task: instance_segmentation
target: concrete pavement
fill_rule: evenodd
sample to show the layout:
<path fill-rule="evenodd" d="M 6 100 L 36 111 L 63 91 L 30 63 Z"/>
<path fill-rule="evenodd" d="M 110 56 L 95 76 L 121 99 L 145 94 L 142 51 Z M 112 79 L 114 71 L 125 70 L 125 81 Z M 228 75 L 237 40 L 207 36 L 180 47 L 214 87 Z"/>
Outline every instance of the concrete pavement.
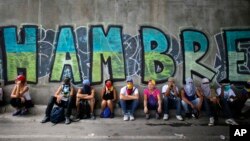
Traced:
<path fill-rule="evenodd" d="M 96 120 L 92 120 L 88 119 L 77 122 L 72 122 L 69 126 L 62 123 L 55 125 L 49 123 L 41 124 L 40 122 L 44 115 L 44 111 L 46 106 L 37 106 L 30 112 L 34 112 L 31 115 L 15 117 L 11 116 L 11 109 L 7 107 L 4 112 L 3 108 L 0 117 L 0 141 L 35 141 L 48 141 L 52 140 L 61 141 L 74 140 L 72 141 L 83 140 L 150 140 L 148 141 L 157 140 L 202 140 L 222 140 L 221 137 L 225 137 L 225 140 L 229 140 L 229 126 L 224 123 L 224 119 L 219 119 L 218 125 L 213 127 L 207 127 L 208 119 L 205 115 L 198 120 L 191 118 L 184 121 L 177 121 L 174 115 L 174 111 L 171 112 L 171 118 L 167 121 L 152 119 L 146 121 L 140 109 L 137 113 L 135 121 L 123 121 L 121 114 L 117 116 L 113 119 L 102 119 L 98 117 Z M 250 124 L 249 120 L 237 120 L 242 124 Z"/>

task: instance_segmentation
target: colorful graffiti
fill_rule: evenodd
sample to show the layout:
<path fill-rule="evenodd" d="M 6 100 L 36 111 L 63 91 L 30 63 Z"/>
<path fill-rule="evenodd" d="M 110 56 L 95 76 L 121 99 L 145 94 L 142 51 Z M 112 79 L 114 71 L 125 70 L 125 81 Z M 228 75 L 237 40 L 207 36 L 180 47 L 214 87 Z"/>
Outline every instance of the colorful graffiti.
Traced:
<path fill-rule="evenodd" d="M 28 82 L 37 84 L 40 77 L 48 77 L 50 82 L 59 82 L 66 76 L 70 76 L 75 84 L 79 83 L 85 78 L 90 78 L 93 84 L 101 84 L 105 78 L 111 78 L 117 81 L 123 81 L 128 77 L 140 76 L 140 82 L 145 83 L 150 79 L 154 79 L 159 83 L 166 82 L 168 77 L 178 75 L 177 77 L 183 80 L 187 77 L 191 76 L 206 77 L 213 81 L 218 82 L 226 77 L 235 82 L 245 81 L 249 79 L 250 69 L 250 29 L 236 29 L 232 28 L 223 30 L 212 38 L 203 32 L 195 29 L 181 29 L 179 39 L 153 26 L 141 26 L 137 35 L 130 35 L 123 33 L 123 26 L 111 25 L 106 28 L 102 25 L 95 25 L 88 27 L 59 26 L 57 30 L 45 29 L 40 26 L 32 25 L 24 25 L 19 29 L 15 26 L 4 26 L 0 28 L 0 41 L 1 45 L 0 56 L 0 79 L 9 84 L 13 84 L 17 74 L 24 73 L 27 77 Z M 179 67 L 182 73 L 181 76 L 176 72 Z M 211 40 L 215 41 L 217 45 L 211 45 Z"/>

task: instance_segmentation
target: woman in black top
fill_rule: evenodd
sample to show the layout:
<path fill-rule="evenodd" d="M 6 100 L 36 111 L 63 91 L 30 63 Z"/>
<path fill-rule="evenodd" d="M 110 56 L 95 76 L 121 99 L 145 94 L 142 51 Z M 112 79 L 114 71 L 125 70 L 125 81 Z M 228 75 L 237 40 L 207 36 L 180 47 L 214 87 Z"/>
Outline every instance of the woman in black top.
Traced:
<path fill-rule="evenodd" d="M 113 106 L 117 96 L 115 88 L 114 89 L 112 80 L 108 79 L 106 80 L 105 81 L 105 85 L 103 89 L 102 88 L 101 96 L 102 100 L 101 107 L 101 113 L 100 117 L 103 118 L 104 116 L 104 110 L 108 105 L 108 107 L 110 110 L 111 111 L 110 118 L 113 118 L 114 116 L 114 106 Z"/>

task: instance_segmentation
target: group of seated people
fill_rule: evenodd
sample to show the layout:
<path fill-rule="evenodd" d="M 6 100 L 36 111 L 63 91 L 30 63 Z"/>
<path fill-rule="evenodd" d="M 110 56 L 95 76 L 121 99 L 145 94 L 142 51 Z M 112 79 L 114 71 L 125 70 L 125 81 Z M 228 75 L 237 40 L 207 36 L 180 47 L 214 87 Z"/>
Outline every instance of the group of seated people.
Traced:
<path fill-rule="evenodd" d="M 147 87 L 143 92 L 143 102 L 145 117 L 147 120 L 152 116 L 150 111 L 155 111 L 155 118 L 159 120 L 162 115 L 164 121 L 169 119 L 169 108 L 176 108 L 176 119 L 181 121 L 184 120 L 182 112 L 182 107 L 185 113 L 185 117 L 189 118 L 193 117 L 198 119 L 203 108 L 205 110 L 209 119 L 208 125 L 213 126 L 218 116 L 218 111 L 223 111 L 225 118 L 226 118 L 225 123 L 232 125 L 238 125 L 233 116 L 241 114 L 241 110 L 244 106 L 244 104 L 250 95 L 250 81 L 246 82 L 239 96 L 234 91 L 234 87 L 229 80 L 225 79 L 220 82 L 220 86 L 215 90 L 211 85 L 209 80 L 207 78 L 203 78 L 200 84 L 200 86 L 196 87 L 193 80 L 190 77 L 185 80 L 185 85 L 180 89 L 176 86 L 174 77 L 169 77 L 167 83 L 163 86 L 161 92 L 156 86 L 156 82 L 153 80 L 149 80 Z M 95 119 L 94 111 L 96 102 L 95 90 L 88 79 L 83 79 L 83 86 L 77 90 L 77 94 L 74 94 L 74 88 L 69 77 L 66 77 L 53 96 L 51 96 L 45 112 L 45 116 L 41 122 L 44 123 L 50 121 L 50 115 L 54 105 L 65 108 L 66 111 L 65 116 L 65 124 L 70 124 L 72 120 L 70 117 L 72 113 L 72 108 L 76 107 L 76 114 L 75 119 L 84 119 L 88 117 L 85 106 L 89 104 L 89 116 L 91 119 Z M 124 121 L 131 121 L 135 120 L 135 112 L 139 105 L 139 101 L 140 97 L 138 88 L 134 84 L 132 79 L 128 78 L 126 81 L 126 86 L 122 87 L 119 94 L 119 101 L 118 99 L 116 90 L 111 79 L 107 79 L 101 93 L 101 111 L 100 116 L 101 118 L 105 117 L 105 109 L 109 108 L 110 112 L 109 117 L 114 119 L 114 112 L 115 102 L 118 102 L 122 110 Z M 19 75 L 16 79 L 16 84 L 12 90 L 10 103 L 16 110 L 13 114 L 13 116 L 28 114 L 28 109 L 33 106 L 26 81 L 25 77 L 23 75 Z"/>

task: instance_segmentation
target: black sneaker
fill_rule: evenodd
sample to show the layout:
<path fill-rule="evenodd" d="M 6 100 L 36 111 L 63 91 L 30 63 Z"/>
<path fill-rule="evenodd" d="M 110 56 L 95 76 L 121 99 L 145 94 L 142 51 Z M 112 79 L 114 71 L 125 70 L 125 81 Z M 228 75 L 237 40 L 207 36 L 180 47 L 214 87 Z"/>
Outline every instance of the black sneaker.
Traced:
<path fill-rule="evenodd" d="M 16 116 L 21 114 L 21 110 L 16 110 L 12 115 L 12 116 Z"/>
<path fill-rule="evenodd" d="M 70 124 L 71 122 L 69 117 L 65 117 L 65 124 Z"/>
<path fill-rule="evenodd" d="M 41 123 L 45 123 L 49 121 L 50 121 L 49 117 L 45 116 L 41 122 Z"/>
<path fill-rule="evenodd" d="M 22 110 L 20 114 L 21 115 L 27 115 L 29 113 L 28 108 L 27 110 L 26 108 Z"/>

